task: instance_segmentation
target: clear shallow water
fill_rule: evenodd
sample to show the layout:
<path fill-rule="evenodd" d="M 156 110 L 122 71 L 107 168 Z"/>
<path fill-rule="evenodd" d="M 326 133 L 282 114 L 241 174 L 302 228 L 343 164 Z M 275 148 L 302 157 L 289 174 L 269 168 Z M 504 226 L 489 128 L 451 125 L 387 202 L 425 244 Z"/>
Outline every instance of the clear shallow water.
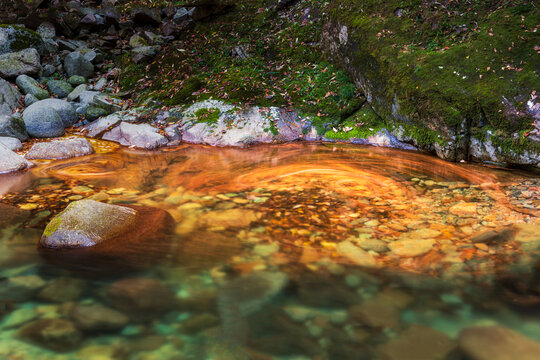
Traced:
<path fill-rule="evenodd" d="M 11 207 L 1 207 L 0 254 L 0 315 L 0 359 L 228 359 L 309 358 L 332 359 L 413 358 L 467 359 L 456 345 L 460 330 L 476 324 L 500 324 L 540 341 L 540 292 L 537 259 L 540 235 L 533 225 L 538 220 L 539 178 L 527 173 L 448 163 L 422 154 L 385 149 L 331 144 L 294 144 L 244 149 L 218 149 L 199 146 L 184 146 L 153 153 L 100 148 L 103 152 L 86 157 L 43 164 L 26 173 L 0 177 L 1 202 Z M 162 244 L 135 251 L 125 238 L 125 257 L 77 264 L 61 254 L 45 261 L 36 248 L 47 221 L 70 202 L 90 198 L 111 203 L 145 205 L 167 210 L 175 220 L 175 229 Z M 482 239 L 486 231 L 498 232 Z"/>

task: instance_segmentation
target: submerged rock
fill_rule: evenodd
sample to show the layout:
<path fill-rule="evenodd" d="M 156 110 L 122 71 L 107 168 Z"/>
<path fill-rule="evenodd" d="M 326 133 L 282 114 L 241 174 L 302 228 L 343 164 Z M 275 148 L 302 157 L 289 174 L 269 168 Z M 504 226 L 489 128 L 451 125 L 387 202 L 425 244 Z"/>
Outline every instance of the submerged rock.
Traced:
<path fill-rule="evenodd" d="M 94 246 L 104 242 L 119 234 L 127 232 L 130 227 L 135 223 L 137 215 L 136 210 L 122 206 L 106 204 L 92 200 L 81 200 L 72 203 L 63 211 L 53 218 L 44 231 L 40 244 L 44 248 L 81 248 Z"/>
<path fill-rule="evenodd" d="M 171 309 L 175 302 L 175 297 L 170 289 L 157 280 L 146 278 L 133 278 L 129 279 L 124 279 L 117 281 L 110 286 L 107 292 L 107 297 L 111 306 L 126 314 L 131 318 L 137 321 L 145 321 L 152 320 Z"/>
<path fill-rule="evenodd" d="M 472 360 L 535 360 L 539 358 L 540 352 L 540 343 L 539 343 L 512 330 L 501 326 L 490 326 L 480 327 L 481 326 L 468 328 L 462 331 L 459 336 L 459 348 Z"/>
<path fill-rule="evenodd" d="M 34 75 L 39 73 L 41 69 L 40 57 L 36 49 L 30 48 L 22 51 L 0 55 L 0 77 L 9 78 L 14 78 L 20 75 L 27 74 Z"/>
<path fill-rule="evenodd" d="M 63 211 L 51 220 L 45 229 L 40 241 L 40 252 L 43 257 L 57 265 L 67 267 L 74 270 L 84 270 L 86 275 L 99 274 L 107 274 L 115 277 L 122 270 L 126 271 L 140 269 L 164 258 L 169 254 L 171 243 L 169 236 L 172 232 L 174 221 L 168 212 L 160 209 L 143 206 L 129 205 L 114 205 L 101 203 L 93 200 L 81 200 L 72 203 Z"/>
<path fill-rule="evenodd" d="M 258 214 L 252 210 L 242 209 L 231 209 L 227 210 L 223 210 L 213 211 L 207 212 L 201 215 L 199 219 L 199 223 L 201 226 L 214 227 L 245 227 L 258 220 Z"/>
<path fill-rule="evenodd" d="M 377 353 L 381 359 L 394 360 L 425 360 L 446 359 L 448 355 L 456 346 L 454 342 L 445 334 L 439 331 L 423 326 L 417 325 L 413 325 L 395 338 L 384 344 L 380 345 L 377 349 Z"/>
<path fill-rule="evenodd" d="M 40 319 L 30 323 L 21 328 L 18 333 L 18 337 L 49 349 L 57 351 L 67 351 L 76 348 L 82 340 L 82 335 L 72 322 L 61 319 Z"/>
<path fill-rule="evenodd" d="M 25 157 L 28 159 L 62 159 L 87 155 L 91 154 L 95 151 L 89 141 L 83 138 L 71 138 L 73 139 L 60 140 L 56 140 L 49 142 L 35 143 Z"/>
<path fill-rule="evenodd" d="M 75 322 L 78 328 L 85 331 L 103 331 L 120 330 L 129 323 L 129 318 L 123 314 L 113 309 L 111 309 L 99 304 L 92 304 L 88 305 L 76 305 L 71 311 L 69 315 L 71 319 Z"/>

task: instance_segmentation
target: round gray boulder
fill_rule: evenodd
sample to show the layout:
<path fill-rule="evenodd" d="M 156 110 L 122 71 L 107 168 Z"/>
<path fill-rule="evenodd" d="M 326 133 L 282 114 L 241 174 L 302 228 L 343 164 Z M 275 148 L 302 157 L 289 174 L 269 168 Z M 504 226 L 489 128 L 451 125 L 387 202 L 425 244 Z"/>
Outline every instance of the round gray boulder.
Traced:
<path fill-rule="evenodd" d="M 28 107 L 23 113 L 23 118 L 28 134 L 32 137 L 42 138 L 49 137 L 57 137 L 61 136 L 65 133 L 62 119 L 56 110 L 51 107 L 45 106 L 39 101 Z"/>
<path fill-rule="evenodd" d="M 86 78 L 91 78 L 94 74 L 94 68 L 93 64 L 84 57 L 81 53 L 77 52 L 73 52 L 66 56 L 64 63 L 64 67 L 69 77 L 76 75 L 82 76 Z"/>

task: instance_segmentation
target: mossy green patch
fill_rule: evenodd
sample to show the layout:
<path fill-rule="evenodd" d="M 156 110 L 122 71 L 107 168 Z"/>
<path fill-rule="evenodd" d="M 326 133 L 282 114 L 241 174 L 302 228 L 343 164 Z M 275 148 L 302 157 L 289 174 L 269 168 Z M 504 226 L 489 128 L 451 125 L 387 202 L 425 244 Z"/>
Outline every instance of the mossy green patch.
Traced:
<path fill-rule="evenodd" d="M 195 112 L 195 115 L 197 119 L 197 122 L 212 123 L 216 123 L 219 118 L 221 114 L 220 110 L 216 108 L 201 108 Z"/>
<path fill-rule="evenodd" d="M 60 226 L 62 223 L 62 219 L 58 216 L 56 216 L 49 222 L 44 231 L 43 235 L 47 237 L 51 236 Z"/>

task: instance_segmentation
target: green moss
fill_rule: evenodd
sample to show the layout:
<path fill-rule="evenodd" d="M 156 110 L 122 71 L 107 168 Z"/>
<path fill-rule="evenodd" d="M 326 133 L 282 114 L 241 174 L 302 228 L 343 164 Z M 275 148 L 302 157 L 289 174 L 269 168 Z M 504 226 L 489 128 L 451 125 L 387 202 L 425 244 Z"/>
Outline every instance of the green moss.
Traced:
<path fill-rule="evenodd" d="M 62 223 L 62 222 L 61 218 L 57 216 L 52 219 L 46 227 L 44 231 L 43 235 L 47 237 L 50 236 L 59 228 Z"/>
<path fill-rule="evenodd" d="M 340 140 L 346 140 L 364 138 L 371 136 L 386 126 L 382 119 L 369 107 L 364 107 L 338 125 L 332 127 L 332 129 L 326 132 L 324 136 L 329 139 Z"/>
<path fill-rule="evenodd" d="M 195 112 L 195 116 L 197 117 L 197 122 L 212 123 L 216 123 L 219 118 L 221 114 L 220 110 L 216 108 L 201 108 Z"/>
<path fill-rule="evenodd" d="M 10 51 L 20 51 L 29 48 L 35 48 L 39 50 L 43 47 L 43 41 L 41 37 L 38 33 L 34 31 L 18 25 L 11 25 L 1 24 L 0 28 L 13 29 L 14 34 L 12 40 L 9 45 Z"/>

